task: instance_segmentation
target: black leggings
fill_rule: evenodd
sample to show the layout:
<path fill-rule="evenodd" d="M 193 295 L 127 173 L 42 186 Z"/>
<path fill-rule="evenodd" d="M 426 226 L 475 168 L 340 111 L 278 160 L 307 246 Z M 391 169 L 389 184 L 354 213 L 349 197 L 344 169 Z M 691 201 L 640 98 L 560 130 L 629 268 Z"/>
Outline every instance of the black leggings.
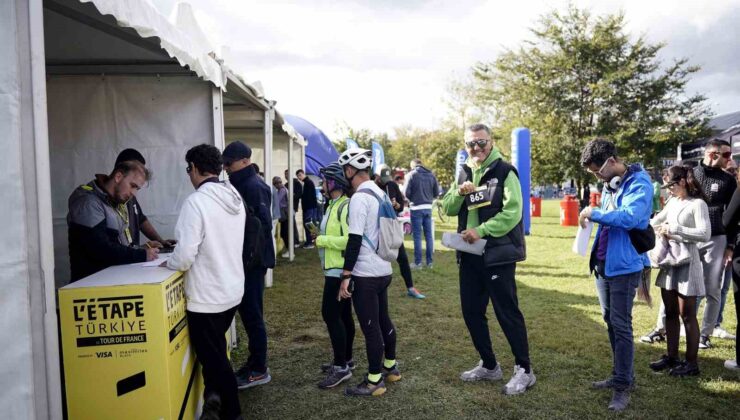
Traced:
<path fill-rule="evenodd" d="M 353 342 L 355 334 L 355 327 L 352 312 L 352 303 L 351 299 L 347 299 L 337 300 L 341 279 L 337 277 L 325 277 L 325 283 L 322 302 L 322 315 L 328 330 L 334 355 L 333 365 L 338 366 L 345 366 L 348 361 L 352 360 L 353 354 Z"/>
<path fill-rule="evenodd" d="M 674 290 L 661 289 L 661 294 L 665 309 L 666 318 L 665 322 L 667 341 L 667 356 L 677 359 L 679 358 L 680 324 L 679 318 L 683 321 L 686 332 L 686 361 L 693 364 L 697 362 L 699 339 L 699 325 L 697 320 L 696 305 L 696 296 L 685 296 L 681 295 Z"/>
<path fill-rule="evenodd" d="M 399 265 L 401 275 L 404 280 L 406 288 L 413 288 L 414 286 L 408 258 L 405 248 L 402 243 L 398 253 L 397 261 Z"/>
<path fill-rule="evenodd" d="M 353 276 L 354 290 L 352 298 L 359 323 L 365 337 L 369 370 L 369 374 L 380 374 L 383 358 L 390 360 L 396 360 L 396 331 L 388 313 L 388 306 L 387 289 L 391 282 L 391 276 L 377 277 L 359 277 Z"/>

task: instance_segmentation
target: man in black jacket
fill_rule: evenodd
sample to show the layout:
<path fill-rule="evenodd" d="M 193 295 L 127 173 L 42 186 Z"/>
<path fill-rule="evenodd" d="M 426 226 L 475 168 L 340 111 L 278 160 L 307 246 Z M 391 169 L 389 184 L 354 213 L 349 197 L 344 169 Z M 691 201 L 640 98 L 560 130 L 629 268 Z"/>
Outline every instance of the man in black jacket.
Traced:
<path fill-rule="evenodd" d="M 294 239 L 294 247 L 298 248 L 299 244 L 299 239 L 297 225 L 295 221 L 295 215 L 298 211 L 299 205 L 303 191 L 303 184 L 296 178 L 292 178 L 293 190 L 293 212 L 294 210 L 292 225 L 293 223 Z M 286 168 L 285 173 L 285 185 L 287 189 L 288 184 L 291 180 L 288 170 Z M 288 245 L 286 242 L 286 248 Z"/>
<path fill-rule="evenodd" d="M 110 266 L 156 260 L 159 250 L 151 248 L 143 249 L 134 246 L 129 223 L 129 215 L 126 203 L 142 188 L 150 175 L 143 165 L 134 161 L 127 161 L 118 164 L 110 175 L 99 175 L 92 181 L 75 189 L 69 198 L 67 219 L 71 276 L 71 283 Z"/>
<path fill-rule="evenodd" d="M 314 247 L 313 243 L 314 239 L 313 235 L 311 232 L 311 225 L 320 222 L 320 218 L 316 194 L 316 189 L 312 180 L 308 177 L 302 169 L 296 170 L 296 176 L 303 184 L 301 199 L 301 204 L 303 215 L 303 222 L 305 230 L 306 240 L 303 248 L 309 249 Z"/>
<path fill-rule="evenodd" d="M 391 169 L 384 164 L 379 166 L 379 175 L 373 175 L 374 180 L 381 190 L 385 191 L 392 203 L 395 210 L 398 216 L 403 212 L 405 200 L 405 197 L 401 191 L 397 183 L 391 179 Z M 407 289 L 407 296 L 419 299 L 424 299 L 425 295 L 421 294 L 414 286 L 412 275 L 407 254 L 404 245 L 402 243 L 398 253 L 397 261 Z"/>
<path fill-rule="evenodd" d="M 236 373 L 239 390 L 267 383 L 272 379 L 267 364 L 267 337 L 263 314 L 263 303 L 264 281 L 266 270 L 275 266 L 275 256 L 272 239 L 271 198 L 271 188 L 259 177 L 251 160 L 252 148 L 236 140 L 227 146 L 223 153 L 223 165 L 233 186 L 238 190 L 245 202 L 253 211 L 261 222 L 262 242 L 261 262 L 255 266 L 244 260 L 245 282 L 244 294 L 238 310 L 249 339 L 249 356 L 246 362 Z"/>
<path fill-rule="evenodd" d="M 129 227 L 131 231 L 133 245 L 140 245 L 140 234 L 142 233 L 152 241 L 147 242 L 147 246 L 159 248 L 175 246 L 176 241 L 172 239 L 164 239 L 157 231 L 144 213 L 136 197 L 134 195 L 127 203 L 129 218 Z M 116 159 L 115 166 L 126 161 L 135 161 L 140 163 L 145 166 L 146 162 L 142 154 L 134 148 L 130 148 L 122 150 Z"/>

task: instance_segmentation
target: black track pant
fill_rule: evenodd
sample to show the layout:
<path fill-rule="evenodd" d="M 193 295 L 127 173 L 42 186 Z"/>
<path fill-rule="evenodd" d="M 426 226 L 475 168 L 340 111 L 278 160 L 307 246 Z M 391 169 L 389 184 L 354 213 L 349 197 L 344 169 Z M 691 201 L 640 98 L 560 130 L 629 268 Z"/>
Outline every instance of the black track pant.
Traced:
<path fill-rule="evenodd" d="M 345 366 L 348 361 L 352 359 L 353 355 L 353 344 L 355 333 L 355 327 L 352 312 L 352 303 L 351 299 L 347 299 L 337 300 L 341 279 L 337 277 L 325 277 L 325 282 L 322 303 L 322 315 L 328 329 L 333 351 L 333 364 L 336 366 Z"/>
<path fill-rule="evenodd" d="M 463 317 L 472 339 L 474 345 L 487 369 L 493 369 L 497 364 L 491 341 L 486 314 L 489 301 L 493 301 L 493 308 L 499 323 L 510 345 L 516 364 L 528 370 L 530 366 L 527 332 L 523 315 L 519 309 L 516 291 L 515 275 L 516 263 L 492 267 L 486 267 L 481 256 L 461 252 L 460 271 L 460 292 Z"/>
<path fill-rule="evenodd" d="M 354 290 L 352 297 L 356 314 L 366 341 L 367 355 L 370 374 L 380 374 L 383 358 L 394 360 L 396 347 L 396 331 L 388 313 L 388 306 L 387 289 L 391 282 L 391 276 L 377 277 L 361 277 L 353 276 Z"/>
<path fill-rule="evenodd" d="M 402 243 L 398 253 L 397 262 L 399 265 L 401 275 L 404 280 L 406 288 L 410 288 L 414 287 L 411 271 L 407 254 L 405 248 Z"/>
<path fill-rule="evenodd" d="M 236 379 L 227 355 L 225 335 L 231 324 L 237 308 L 235 307 L 224 312 L 218 313 L 199 313 L 186 311 L 190 339 L 197 358 L 201 364 L 205 387 L 204 396 L 206 397 L 212 394 L 218 394 L 221 400 L 221 419 L 234 419 L 241 414 Z"/>

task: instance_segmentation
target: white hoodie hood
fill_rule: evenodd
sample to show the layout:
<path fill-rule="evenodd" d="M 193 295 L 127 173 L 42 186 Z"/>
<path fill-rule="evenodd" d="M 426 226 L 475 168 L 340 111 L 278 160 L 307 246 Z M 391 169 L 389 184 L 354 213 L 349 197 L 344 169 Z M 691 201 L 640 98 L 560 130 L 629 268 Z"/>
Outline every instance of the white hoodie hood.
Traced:
<path fill-rule="evenodd" d="M 167 264 L 168 268 L 185 272 L 185 290 L 187 301 L 187 311 L 203 313 L 220 313 L 232 308 L 240 303 L 243 294 L 244 280 L 242 253 L 246 212 L 240 195 L 230 183 L 209 182 L 202 185 L 185 200 L 175 228 L 175 237 L 178 243 Z"/>
<path fill-rule="evenodd" d="M 244 207 L 241 196 L 236 189 L 227 181 L 222 182 L 209 182 L 200 186 L 196 192 L 201 193 L 214 200 L 229 214 L 236 215 L 244 211 Z"/>

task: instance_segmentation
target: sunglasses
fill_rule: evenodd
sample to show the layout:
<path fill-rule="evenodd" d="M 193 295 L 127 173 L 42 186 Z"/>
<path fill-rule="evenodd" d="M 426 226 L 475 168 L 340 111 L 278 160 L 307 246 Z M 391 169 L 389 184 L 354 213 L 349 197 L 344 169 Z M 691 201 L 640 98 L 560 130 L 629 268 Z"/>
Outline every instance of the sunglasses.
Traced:
<path fill-rule="evenodd" d="M 672 182 L 668 182 L 661 187 L 664 189 L 669 189 L 674 186 L 678 184 L 680 182 L 678 181 L 670 181 Z"/>
<path fill-rule="evenodd" d="M 714 152 L 709 152 L 709 155 L 711 155 L 715 157 L 717 156 L 721 156 L 723 158 L 728 159 L 732 157 L 732 152 L 730 151 L 721 153 L 717 151 L 712 151 Z"/>
<path fill-rule="evenodd" d="M 468 148 L 473 149 L 476 145 L 480 148 L 482 149 L 487 145 L 490 140 L 486 139 L 472 139 L 474 140 L 466 141 L 465 144 Z"/>
<path fill-rule="evenodd" d="M 600 170 L 595 171 L 591 171 L 589 168 L 588 171 L 595 175 L 602 175 L 603 170 L 604 170 L 609 162 L 612 158 L 613 157 L 610 157 L 605 160 L 605 161 L 599 169 Z"/>

